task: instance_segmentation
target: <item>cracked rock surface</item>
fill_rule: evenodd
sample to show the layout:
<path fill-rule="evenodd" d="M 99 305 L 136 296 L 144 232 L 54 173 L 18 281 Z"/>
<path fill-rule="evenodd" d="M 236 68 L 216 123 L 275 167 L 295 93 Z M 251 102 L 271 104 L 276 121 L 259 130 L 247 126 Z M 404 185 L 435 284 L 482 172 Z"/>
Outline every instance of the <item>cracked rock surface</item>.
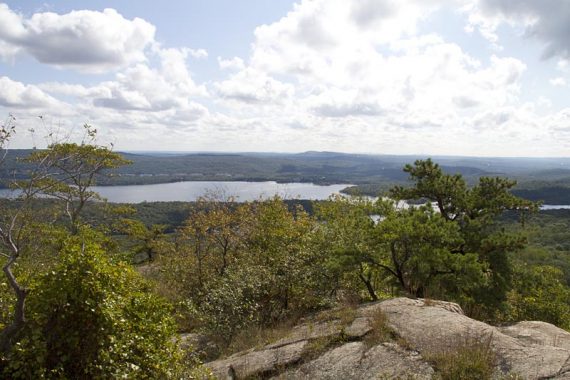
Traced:
<path fill-rule="evenodd" d="M 497 358 L 495 373 L 497 378 L 506 375 L 515 375 L 523 379 L 547 379 L 570 380 L 570 333 L 545 322 L 522 322 L 506 327 L 494 327 L 466 316 L 457 304 L 448 302 L 402 298 L 394 299 L 360 306 L 353 313 L 353 318 L 316 317 L 293 328 L 287 336 L 261 348 L 241 352 L 224 359 L 205 363 L 219 379 L 271 378 L 280 379 L 380 379 L 400 378 L 431 379 L 435 375 L 434 369 L 423 357 L 438 352 L 451 352 L 458 347 L 476 343 L 483 343 L 493 350 Z M 375 330 L 379 328 L 378 318 L 381 314 L 382 324 L 392 330 L 397 339 L 387 342 L 374 338 Z"/>
<path fill-rule="evenodd" d="M 526 326 L 530 326 L 536 323 L 523 322 L 507 328 L 498 328 L 470 318 L 447 307 L 448 303 L 437 303 L 427 306 L 423 300 L 415 300 L 403 298 L 397 298 L 370 306 L 371 307 L 381 308 L 395 332 L 421 353 L 432 352 L 440 349 L 453 350 L 458 344 L 469 344 L 476 342 L 488 343 L 497 356 L 498 362 L 496 371 L 503 374 L 512 373 L 526 379 L 534 379 L 555 378 L 567 372 L 570 347 L 558 342 L 568 342 L 570 333 L 546 323 L 539 322 L 540 328 L 526 329 L 529 333 L 521 337 L 517 331 L 522 333 Z M 534 336 L 534 340 L 529 339 L 527 335 Z"/>
<path fill-rule="evenodd" d="M 398 378 L 431 379 L 434 372 L 432 368 L 422 360 L 421 356 L 416 352 L 406 350 L 393 343 L 383 343 L 369 348 L 362 342 L 351 342 L 336 348 L 294 370 L 286 372 L 274 378 L 281 380 L 287 379 L 296 380 L 308 379 L 323 380 L 350 379 L 385 379 Z"/>

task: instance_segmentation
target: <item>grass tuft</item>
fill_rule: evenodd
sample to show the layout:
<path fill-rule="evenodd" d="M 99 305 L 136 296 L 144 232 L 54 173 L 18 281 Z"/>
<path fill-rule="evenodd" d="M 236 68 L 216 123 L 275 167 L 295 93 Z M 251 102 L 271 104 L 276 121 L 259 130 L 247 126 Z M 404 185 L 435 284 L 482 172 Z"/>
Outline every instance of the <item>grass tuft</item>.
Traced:
<path fill-rule="evenodd" d="M 369 347 L 385 342 L 395 341 L 398 342 L 399 338 L 392 328 L 388 324 L 388 319 L 382 310 L 378 309 L 369 319 L 372 331 L 364 337 L 364 341 Z"/>
<path fill-rule="evenodd" d="M 485 340 L 483 339 L 469 340 L 453 348 L 422 355 L 435 367 L 439 379 L 444 380 L 492 380 L 497 360 L 496 356 L 491 347 L 491 338 Z"/>

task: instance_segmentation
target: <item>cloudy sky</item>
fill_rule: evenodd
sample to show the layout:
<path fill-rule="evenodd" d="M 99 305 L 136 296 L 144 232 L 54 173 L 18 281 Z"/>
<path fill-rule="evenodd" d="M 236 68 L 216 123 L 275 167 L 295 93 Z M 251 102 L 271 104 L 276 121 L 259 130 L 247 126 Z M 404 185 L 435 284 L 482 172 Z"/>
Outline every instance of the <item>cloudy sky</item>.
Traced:
<path fill-rule="evenodd" d="M 83 1 L 61 0 L 48 2 L 19 0 L 0 3 L 0 119 L 15 115 L 19 133 L 10 146 L 18 148 L 39 144 L 47 130 L 75 137 L 85 122 L 97 127 L 101 141 L 113 143 L 118 150 L 235 151 L 267 151 L 294 152 L 317 150 L 386 154 L 421 154 L 487 156 L 570 156 L 570 0 L 301 0 Z"/>

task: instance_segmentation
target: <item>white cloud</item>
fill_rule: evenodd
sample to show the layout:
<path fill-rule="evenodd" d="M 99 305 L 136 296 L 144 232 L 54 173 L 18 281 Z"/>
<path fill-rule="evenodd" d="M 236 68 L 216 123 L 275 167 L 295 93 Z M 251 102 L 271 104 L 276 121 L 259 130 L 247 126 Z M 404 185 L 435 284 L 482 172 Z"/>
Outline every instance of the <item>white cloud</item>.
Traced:
<path fill-rule="evenodd" d="M 175 49 L 171 48 L 156 50 L 160 60 L 160 65 L 157 69 L 142 63 L 119 72 L 116 76 L 116 80 L 101 83 L 88 91 L 93 94 L 99 94 L 93 100 L 95 106 L 123 110 L 158 111 L 187 107 L 190 103 L 190 98 L 198 96 L 207 96 L 206 88 L 196 84 L 191 77 L 186 64 L 187 56 L 192 53 L 185 49 Z"/>
<path fill-rule="evenodd" d="M 264 73 L 251 68 L 247 68 L 233 75 L 227 80 L 215 84 L 219 96 L 225 99 L 242 103 L 254 104 L 271 103 L 281 103 L 292 97 L 294 92 L 293 85 L 281 82 L 264 74 Z"/>
<path fill-rule="evenodd" d="M 70 83 L 54 82 L 47 82 L 36 85 L 27 85 L 5 78 L 0 78 L 0 110 L 16 114 L 20 123 L 30 125 L 37 124 L 36 116 L 41 115 L 65 129 L 88 122 L 100 129 L 106 140 L 129 146 L 133 144 L 147 144 L 151 141 L 160 144 L 179 144 L 183 141 L 189 141 L 189 134 L 181 131 L 188 131 L 200 121 L 209 117 L 209 109 L 200 103 L 200 99 L 209 97 L 205 87 L 194 82 L 185 63 L 191 54 L 190 49 L 164 49 L 155 47 L 153 61 L 158 59 L 158 65 L 153 67 L 143 62 L 116 72 L 114 79 L 88 86 Z M 73 105 L 57 100 L 63 97 L 67 98 Z"/>
<path fill-rule="evenodd" d="M 220 69 L 225 70 L 243 70 L 245 67 L 244 60 L 238 57 L 234 57 L 230 59 L 224 59 L 220 57 L 219 57 L 217 58 Z"/>
<path fill-rule="evenodd" d="M 59 101 L 47 94 L 36 86 L 30 85 L 26 85 L 20 82 L 14 81 L 7 77 L 3 76 L 0 79 L 0 106 L 8 108 L 15 108 L 38 109 L 57 108 L 61 106 Z"/>
<path fill-rule="evenodd" d="M 99 72 L 128 65 L 133 63 L 145 61 L 145 49 L 154 42 L 155 26 L 139 18 L 128 20 L 113 9 L 106 9 L 102 12 L 86 10 L 74 11 L 62 15 L 50 12 L 35 13 L 28 18 L 14 12 L 5 4 L 0 4 L 0 55 L 6 58 L 19 52 L 30 54 L 40 62 L 60 67 L 68 67 L 87 72 Z"/>
<path fill-rule="evenodd" d="M 452 149 L 454 154 L 487 154 L 493 150 L 507 153 L 507 148 L 498 148 L 498 142 L 522 132 L 521 128 L 528 132 L 541 127 L 537 111 L 520 104 L 521 80 L 528 67 L 519 59 L 495 55 L 479 60 L 438 34 L 419 34 L 419 25 L 442 4 L 457 4 L 461 1 L 401 2 L 326 1 L 315 0 L 302 2 L 278 22 L 257 27 L 248 66 L 239 59 L 240 71 L 215 85 L 221 98 L 255 104 L 255 110 L 246 112 L 241 108 L 228 106 L 230 118 L 236 121 L 252 115 L 277 129 L 273 131 L 283 141 L 293 141 L 302 133 L 301 141 L 309 149 L 339 149 L 338 143 L 359 151 L 374 151 L 373 147 L 391 153 L 414 153 L 414 146 L 432 153 L 445 153 Z M 294 98 L 263 96 L 254 78 L 271 78 L 292 87 Z M 219 59 L 221 68 L 233 67 L 232 63 Z M 286 148 L 283 142 L 273 142 L 272 146 Z M 491 148 L 486 151 L 479 146 L 483 141 Z M 516 117 L 517 111 L 525 115 L 528 121 Z M 485 130 L 486 138 L 476 138 L 481 130 Z M 274 98 L 288 99 L 283 103 L 275 103 Z M 362 139 L 359 133 L 364 133 L 368 137 Z"/>
<path fill-rule="evenodd" d="M 414 35 L 419 21 L 427 17 L 435 9 L 433 1 L 404 1 L 387 0 L 381 1 L 305 0 L 295 5 L 293 10 L 280 20 L 272 24 L 259 26 L 255 31 L 256 38 L 251 59 L 252 66 L 272 72 L 287 73 L 295 75 L 320 75 L 330 77 L 336 73 L 330 71 L 331 61 L 342 59 L 348 54 L 362 55 L 382 44 L 387 44 L 402 37 Z"/>
<path fill-rule="evenodd" d="M 304 99 L 307 109 L 317 115 L 325 117 L 335 117 L 340 118 L 350 116 L 379 116 L 383 111 L 378 101 L 375 100 L 373 96 L 368 96 L 355 89 L 347 90 L 343 90 L 336 88 L 330 88 L 325 91 L 318 93 L 318 95 L 310 95 Z"/>
<path fill-rule="evenodd" d="M 206 58 L 208 57 L 208 53 L 207 50 L 203 49 L 188 49 L 188 53 L 193 57 L 197 59 L 201 59 Z"/>
<path fill-rule="evenodd" d="M 570 66 L 570 60 L 568 59 L 559 59 L 557 63 L 557 68 L 562 71 L 563 71 L 567 70 Z"/>
<path fill-rule="evenodd" d="M 566 85 L 566 81 L 564 77 L 557 77 L 549 80 L 549 83 L 553 86 L 557 87 Z"/>
<path fill-rule="evenodd" d="M 38 84 L 37 83 L 37 87 L 50 94 L 54 96 L 63 96 L 81 98 L 99 97 L 104 96 L 108 93 L 106 90 L 99 86 L 87 87 L 83 85 L 66 83 L 58 82 L 46 82 Z"/>

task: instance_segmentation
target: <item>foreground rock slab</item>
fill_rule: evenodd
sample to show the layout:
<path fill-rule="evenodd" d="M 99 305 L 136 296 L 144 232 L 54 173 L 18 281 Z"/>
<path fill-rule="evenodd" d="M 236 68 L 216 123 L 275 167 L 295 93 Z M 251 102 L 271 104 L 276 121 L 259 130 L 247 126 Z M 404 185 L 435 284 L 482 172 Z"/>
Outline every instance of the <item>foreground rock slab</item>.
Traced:
<path fill-rule="evenodd" d="M 425 363 L 417 352 L 408 351 L 393 343 L 385 343 L 369 348 L 363 342 L 350 342 L 328 352 L 316 359 L 303 365 L 299 368 L 279 375 L 274 379 L 285 380 L 302 380 L 306 379 L 323 380 L 352 379 L 374 379 L 411 378 L 419 380 L 432 378 L 434 371 L 429 365 Z"/>
<path fill-rule="evenodd" d="M 225 359 L 214 361 L 206 364 L 219 379 L 271 378 L 280 379 L 382 379 L 399 378 L 430 379 L 436 374 L 425 358 L 437 353 L 453 352 L 459 348 L 475 344 L 483 344 L 496 354 L 495 378 L 515 375 L 523 379 L 570 379 L 570 333 L 545 322 L 523 322 L 507 327 L 494 327 L 466 316 L 458 305 L 454 303 L 417 299 L 398 298 L 365 305 L 352 311 L 352 319 L 317 315 L 311 320 L 294 327 L 288 335 L 264 347 L 235 354 Z M 378 331 L 388 328 L 397 339 L 383 339 Z"/>
<path fill-rule="evenodd" d="M 207 365 L 218 379 L 244 379 L 249 377 L 260 376 L 275 372 L 300 360 L 308 342 L 306 340 L 285 345 L 275 348 L 271 348 L 243 353 L 239 353 L 226 359 L 213 362 Z"/>
<path fill-rule="evenodd" d="M 467 317 L 456 309 L 457 305 L 448 303 L 398 298 L 367 307 L 370 314 L 377 307 L 385 314 L 392 329 L 403 339 L 425 356 L 425 354 L 441 351 L 452 351 L 459 346 L 477 343 L 488 344 L 497 356 L 498 362 L 496 370 L 498 374 L 515 374 L 525 379 L 560 378 L 570 372 L 570 348 L 561 346 L 555 346 L 555 342 L 565 342 L 570 338 L 570 334 L 549 324 L 541 323 L 543 327 L 539 330 L 535 328 L 535 336 L 540 337 L 531 342 L 526 336 L 522 338 L 515 333 L 516 327 L 512 329 L 513 333 L 509 335 L 505 334 L 506 329 L 500 329 Z"/>

